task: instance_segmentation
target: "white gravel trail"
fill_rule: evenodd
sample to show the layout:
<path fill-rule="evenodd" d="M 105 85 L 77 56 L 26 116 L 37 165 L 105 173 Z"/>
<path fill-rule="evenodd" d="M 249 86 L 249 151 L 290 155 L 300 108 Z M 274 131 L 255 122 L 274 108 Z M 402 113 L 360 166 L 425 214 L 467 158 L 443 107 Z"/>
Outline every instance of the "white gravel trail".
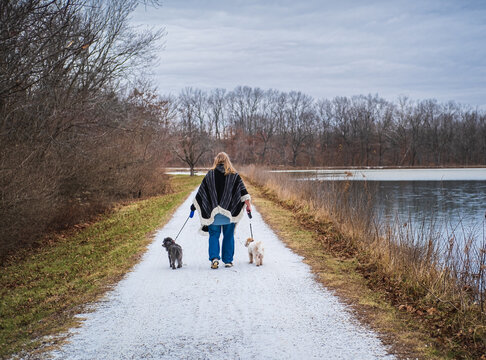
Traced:
<path fill-rule="evenodd" d="M 375 334 L 358 323 L 346 308 L 332 293 L 316 283 L 308 265 L 304 264 L 301 257 L 286 248 L 254 208 L 252 222 L 254 237 L 265 242 L 265 264 L 261 268 L 248 264 L 247 250 L 242 243 L 249 235 L 249 221 L 246 216 L 235 229 L 235 267 L 210 270 L 207 239 L 197 233 L 199 221 L 196 216 L 189 220 L 177 241 L 184 250 L 183 268 L 175 270 L 169 269 L 166 251 L 161 246 L 163 238 L 167 236 L 175 237 L 188 215 L 193 193 L 177 211 L 167 225 L 159 231 L 139 264 L 97 305 L 95 311 L 81 316 L 86 319 L 80 328 L 71 330 L 72 335 L 66 345 L 48 355 L 56 359 L 297 359 L 372 359 L 393 358 Z"/>

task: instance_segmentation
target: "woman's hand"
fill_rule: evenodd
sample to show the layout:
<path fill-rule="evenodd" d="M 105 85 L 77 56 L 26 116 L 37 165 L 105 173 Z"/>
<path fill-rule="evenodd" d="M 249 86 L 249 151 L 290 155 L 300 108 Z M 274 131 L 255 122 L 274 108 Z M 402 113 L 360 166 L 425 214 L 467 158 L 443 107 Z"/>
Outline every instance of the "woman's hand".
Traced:
<path fill-rule="evenodd" d="M 249 212 L 251 212 L 251 205 L 250 200 L 245 200 L 246 207 L 246 211 Z"/>

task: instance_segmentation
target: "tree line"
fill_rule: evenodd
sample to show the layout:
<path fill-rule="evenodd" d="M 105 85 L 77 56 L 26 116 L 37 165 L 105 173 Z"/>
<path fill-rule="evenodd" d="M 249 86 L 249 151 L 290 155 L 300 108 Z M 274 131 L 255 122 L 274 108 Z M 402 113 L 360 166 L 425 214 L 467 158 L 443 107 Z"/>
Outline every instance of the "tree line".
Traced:
<path fill-rule="evenodd" d="M 168 103 L 153 93 L 149 87 L 135 83 L 141 69 L 151 62 L 158 41 L 164 35 L 162 30 L 140 32 L 129 25 L 129 16 L 138 4 L 139 0 L 2 0 L 0 11 L 0 255 L 18 246 L 31 243 L 46 231 L 72 225 L 103 209 L 115 200 L 161 191 L 165 185 L 159 169 L 167 160 L 167 151 L 163 146 L 167 131 L 163 115 L 167 110 Z"/>
<path fill-rule="evenodd" d="M 395 103 L 374 95 L 317 99 L 298 91 L 286 92 L 239 86 L 233 90 L 217 89 L 206 91 L 186 87 L 174 100 L 174 134 L 182 139 L 174 151 L 178 157 L 190 166 L 204 157 L 204 153 L 212 153 L 220 149 L 226 149 L 237 162 L 270 165 L 310 166 L 423 166 L 486 165 L 486 112 L 452 102 L 440 103 L 435 100 L 413 101 L 406 97 L 400 97 Z"/>

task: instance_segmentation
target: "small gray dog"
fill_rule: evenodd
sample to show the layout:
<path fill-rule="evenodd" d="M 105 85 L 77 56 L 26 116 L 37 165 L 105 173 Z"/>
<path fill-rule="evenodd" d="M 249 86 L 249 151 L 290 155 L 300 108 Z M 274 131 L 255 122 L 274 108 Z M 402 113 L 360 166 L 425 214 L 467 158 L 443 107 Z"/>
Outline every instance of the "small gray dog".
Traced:
<path fill-rule="evenodd" d="M 177 264 L 177 268 L 181 268 L 182 266 L 182 255 L 183 255 L 181 246 L 175 243 L 175 242 L 172 238 L 168 237 L 164 239 L 163 244 L 162 246 L 166 248 L 167 252 L 168 252 L 169 264 L 172 269 L 176 269 L 175 263 L 177 259 L 178 266 Z"/>

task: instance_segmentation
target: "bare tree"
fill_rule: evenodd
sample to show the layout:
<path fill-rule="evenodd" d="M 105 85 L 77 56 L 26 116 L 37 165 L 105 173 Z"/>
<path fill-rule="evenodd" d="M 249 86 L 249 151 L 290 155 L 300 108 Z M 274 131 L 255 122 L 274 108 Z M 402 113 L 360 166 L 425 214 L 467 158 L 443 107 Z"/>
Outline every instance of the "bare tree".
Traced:
<path fill-rule="evenodd" d="M 337 151 L 341 158 L 340 162 L 344 164 L 352 164 L 352 147 L 351 130 L 349 110 L 350 108 L 350 99 L 343 97 L 337 97 L 332 100 L 331 116 L 330 117 L 333 128 L 336 135 L 337 145 Z"/>
<path fill-rule="evenodd" d="M 267 90 L 264 94 L 261 106 L 259 113 L 255 117 L 255 135 L 257 139 L 258 146 L 261 150 L 257 152 L 260 163 L 264 164 L 266 160 L 266 156 L 272 147 L 271 143 L 277 131 L 277 123 L 280 121 L 284 121 L 285 105 L 285 96 L 277 91 L 275 90 Z"/>
<path fill-rule="evenodd" d="M 202 116 L 201 103 L 202 96 L 200 92 L 191 88 L 186 88 L 181 93 L 179 97 L 178 108 L 179 116 L 178 121 L 176 126 L 176 130 L 178 137 L 173 147 L 173 151 L 178 158 L 189 166 L 191 177 L 195 174 L 195 168 L 202 156 L 210 150 L 210 138 L 209 133 L 205 130 L 204 117 Z"/>
<path fill-rule="evenodd" d="M 218 88 L 212 91 L 208 99 L 208 105 L 209 107 L 208 114 L 210 126 L 208 127 L 212 130 L 214 127 L 214 135 L 217 140 L 221 140 L 222 134 L 224 138 L 226 125 L 225 122 L 225 112 L 224 112 L 226 97 L 226 90 Z M 212 131 L 209 132 L 212 134 Z"/>
<path fill-rule="evenodd" d="M 305 141 L 309 139 L 313 130 L 315 117 L 312 98 L 300 92 L 289 92 L 289 101 L 286 115 L 287 123 L 287 131 L 289 134 L 289 143 L 291 150 L 292 157 L 291 164 L 296 167 L 298 155 L 302 152 Z"/>
<path fill-rule="evenodd" d="M 318 142 L 318 149 L 321 155 L 321 160 L 324 164 L 327 157 L 327 153 L 331 145 L 332 125 L 331 127 L 332 111 L 332 106 L 330 101 L 326 99 L 322 99 L 317 101 L 316 105 L 316 122 Z"/>
<path fill-rule="evenodd" d="M 381 167 L 384 163 L 385 154 L 386 154 L 390 147 L 393 126 L 395 109 L 393 105 L 389 103 L 384 103 L 380 110 L 380 114 L 376 122 L 376 144 L 378 157 L 378 161 L 377 165 Z"/>

